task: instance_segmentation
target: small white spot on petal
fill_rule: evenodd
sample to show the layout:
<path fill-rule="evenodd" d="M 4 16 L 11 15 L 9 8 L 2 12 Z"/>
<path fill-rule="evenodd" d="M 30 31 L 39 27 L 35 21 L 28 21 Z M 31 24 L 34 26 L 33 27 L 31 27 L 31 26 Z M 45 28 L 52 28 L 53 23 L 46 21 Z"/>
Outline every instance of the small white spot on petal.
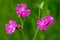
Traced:
<path fill-rule="evenodd" d="M 52 16 L 51 19 L 52 20 L 54 20 Z"/>

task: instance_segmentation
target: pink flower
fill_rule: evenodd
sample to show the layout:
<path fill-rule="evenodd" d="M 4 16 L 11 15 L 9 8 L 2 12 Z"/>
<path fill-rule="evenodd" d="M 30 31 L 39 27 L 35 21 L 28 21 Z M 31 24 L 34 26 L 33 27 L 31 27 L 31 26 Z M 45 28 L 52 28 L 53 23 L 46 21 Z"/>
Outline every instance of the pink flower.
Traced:
<path fill-rule="evenodd" d="M 44 18 L 40 19 L 42 20 L 37 20 L 37 25 L 40 30 L 47 30 L 48 28 L 48 21 Z"/>
<path fill-rule="evenodd" d="M 30 13 L 30 10 L 28 9 L 26 10 L 27 7 L 26 4 L 18 4 L 16 7 L 16 11 L 17 15 L 22 17 L 23 18 L 27 17 Z"/>
<path fill-rule="evenodd" d="M 52 16 L 48 15 L 46 15 L 46 17 L 50 24 L 54 25 L 54 18 Z"/>
<path fill-rule="evenodd" d="M 16 29 L 16 27 L 18 27 L 17 23 L 15 22 L 17 21 L 11 20 L 10 19 L 9 24 L 5 24 L 5 30 L 6 30 L 8 34 L 12 34 Z"/>
<path fill-rule="evenodd" d="M 46 30 L 50 27 L 47 26 L 50 24 L 54 25 L 54 20 L 52 16 L 48 15 L 47 14 L 45 18 L 41 18 L 40 20 L 37 20 L 37 25 L 38 29 L 42 30 Z"/>

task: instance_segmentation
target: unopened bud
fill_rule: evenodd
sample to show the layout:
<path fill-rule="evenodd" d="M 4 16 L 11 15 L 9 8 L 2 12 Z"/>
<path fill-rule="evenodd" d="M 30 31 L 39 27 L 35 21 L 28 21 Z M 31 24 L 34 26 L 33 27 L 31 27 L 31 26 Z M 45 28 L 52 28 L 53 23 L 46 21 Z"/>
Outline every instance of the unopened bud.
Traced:
<path fill-rule="evenodd" d="M 43 2 L 39 5 L 37 6 L 41 9 L 43 9 L 44 1 L 41 1 Z"/>

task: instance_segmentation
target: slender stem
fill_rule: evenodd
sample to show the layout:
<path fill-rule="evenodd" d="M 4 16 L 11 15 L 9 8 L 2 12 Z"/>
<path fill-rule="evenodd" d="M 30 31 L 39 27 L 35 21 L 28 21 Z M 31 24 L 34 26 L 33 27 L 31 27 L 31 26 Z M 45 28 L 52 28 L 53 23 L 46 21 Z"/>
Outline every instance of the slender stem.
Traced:
<path fill-rule="evenodd" d="M 12 33 L 10 36 L 10 40 L 12 40 Z"/>
<path fill-rule="evenodd" d="M 38 32 L 38 28 L 37 28 L 34 35 L 32 40 L 35 40 L 35 38 Z M 38 20 L 40 17 L 40 8 L 39 11 Z"/>
<path fill-rule="evenodd" d="M 38 10 L 39 12 L 38 19 L 40 19 L 40 9 Z"/>
<path fill-rule="evenodd" d="M 33 40 L 35 40 L 35 38 L 38 32 L 38 28 L 37 28 L 35 33 L 33 37 Z"/>
<path fill-rule="evenodd" d="M 22 29 L 21 31 L 23 39 L 24 40 L 25 40 L 24 35 L 24 33 Z M 21 25 L 23 28 L 23 23 L 22 18 L 20 18 Z"/>
<path fill-rule="evenodd" d="M 22 29 L 21 31 L 23 39 L 24 40 L 25 40 L 24 35 L 24 31 Z"/>

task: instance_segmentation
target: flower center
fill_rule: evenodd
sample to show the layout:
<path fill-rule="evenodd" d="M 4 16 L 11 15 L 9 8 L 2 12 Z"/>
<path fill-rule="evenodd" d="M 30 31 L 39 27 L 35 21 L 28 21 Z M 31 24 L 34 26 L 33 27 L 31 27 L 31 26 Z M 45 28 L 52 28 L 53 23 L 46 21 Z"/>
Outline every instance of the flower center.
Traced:
<path fill-rule="evenodd" d="M 14 26 L 9 26 L 11 28 Z"/>
<path fill-rule="evenodd" d="M 43 25 L 44 25 L 43 21 L 42 24 Z"/>
<path fill-rule="evenodd" d="M 25 11 L 24 7 L 23 9 L 22 7 L 21 11 Z"/>

